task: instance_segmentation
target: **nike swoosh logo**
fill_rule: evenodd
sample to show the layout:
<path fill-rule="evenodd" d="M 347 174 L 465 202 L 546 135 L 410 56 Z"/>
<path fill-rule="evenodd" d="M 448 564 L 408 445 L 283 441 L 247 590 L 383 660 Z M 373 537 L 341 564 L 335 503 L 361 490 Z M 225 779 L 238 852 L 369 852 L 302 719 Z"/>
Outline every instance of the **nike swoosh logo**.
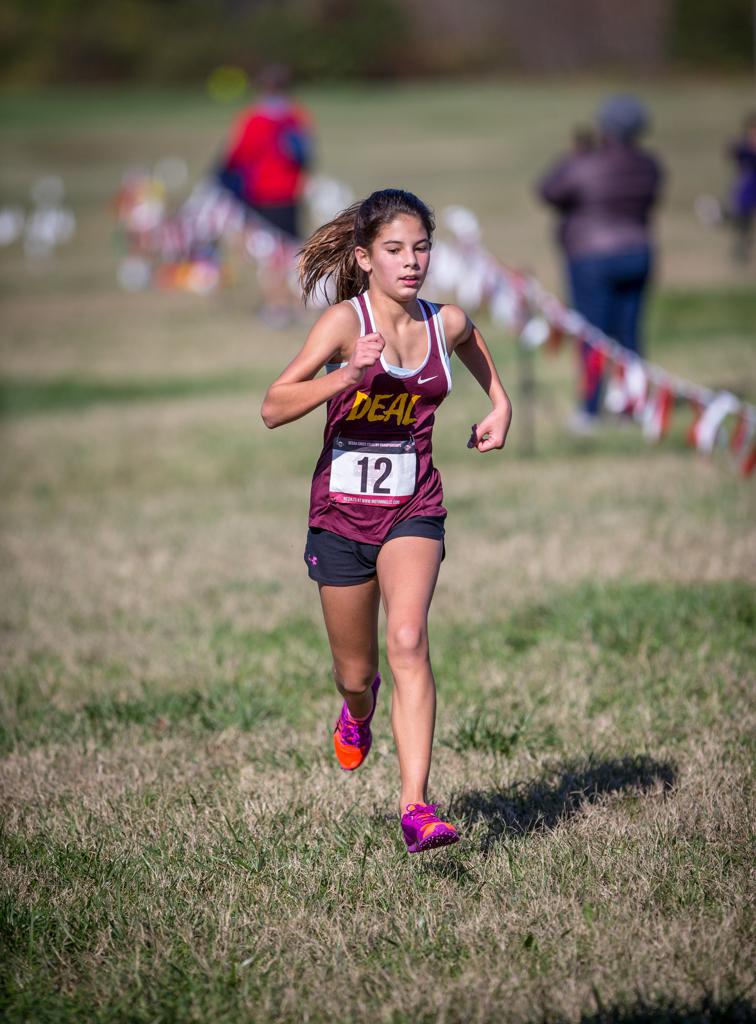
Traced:
<path fill-rule="evenodd" d="M 418 384 L 421 385 L 432 380 L 437 379 L 435 378 L 439 375 L 432 375 L 432 376 L 424 378 L 420 377 L 418 377 Z"/>

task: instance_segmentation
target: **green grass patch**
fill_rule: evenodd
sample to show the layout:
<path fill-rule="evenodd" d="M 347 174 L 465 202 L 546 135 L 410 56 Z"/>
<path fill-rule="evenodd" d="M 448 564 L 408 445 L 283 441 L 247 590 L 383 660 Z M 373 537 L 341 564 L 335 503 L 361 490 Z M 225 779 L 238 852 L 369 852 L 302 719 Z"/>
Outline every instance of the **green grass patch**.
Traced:
<path fill-rule="evenodd" d="M 75 413 L 96 405 L 109 404 L 122 404 L 203 397 L 227 393 L 243 393 L 261 385 L 257 375 L 240 371 L 232 374 L 203 377 L 184 377 L 138 380 L 108 380 L 65 377 L 48 379 L 0 378 L 0 417 L 7 418 L 26 415 L 64 412 Z"/>
<path fill-rule="evenodd" d="M 669 713 L 671 735 L 683 684 L 688 706 L 705 703 L 718 694 L 725 701 L 741 699 L 741 693 L 728 687 L 721 667 L 726 663 L 741 671 L 744 688 L 756 649 L 756 589 L 745 583 L 720 583 L 687 588 L 644 585 L 583 586 L 550 602 L 524 606 L 505 618 L 483 625 L 437 624 L 432 631 L 433 656 L 443 698 L 453 705 L 458 720 L 444 741 L 457 752 L 482 751 L 509 758 L 523 745 L 533 750 L 564 749 L 570 725 L 564 721 L 558 730 L 548 714 L 550 667 L 541 669 L 526 695 L 513 692 L 510 682 L 524 658 L 544 666 L 572 655 L 590 684 L 587 719 L 609 712 L 633 720 L 639 703 L 655 706 L 655 714 Z M 326 676 L 329 657 L 323 629 L 306 620 L 289 621 L 270 631 L 242 630 L 220 620 L 213 625 L 209 640 L 215 667 L 203 687 L 174 688 L 142 680 L 135 695 L 114 695 L 129 676 L 129 666 L 114 664 L 108 672 L 110 691 L 61 708 L 57 697 L 66 676 L 66 689 L 71 690 L 70 670 L 52 652 L 38 654 L 6 679 L 0 724 L 0 746 L 6 750 L 62 741 L 110 743 L 128 728 L 138 737 L 219 732 L 231 726 L 246 733 L 278 720 L 296 730 L 312 720 L 313 708 L 300 697 Z M 470 702 L 471 688 L 491 670 L 501 673 L 504 683 L 476 705 Z M 84 663 L 80 669 L 83 689 L 90 668 Z"/>
<path fill-rule="evenodd" d="M 1 750 L 8 751 L 20 744 L 25 746 L 65 741 L 70 742 L 91 739 L 100 744 L 111 742 L 128 729 L 140 738 L 157 737 L 176 730 L 194 732 L 220 731 L 231 726 L 246 731 L 282 716 L 282 708 L 267 694 L 261 697 L 252 680 L 238 680 L 225 683 L 209 683 L 207 688 L 172 691 L 163 687 L 156 689 L 144 683 L 138 697 L 120 697 L 106 695 L 88 700 L 71 710 L 44 707 L 42 691 L 26 673 L 16 678 L 7 679 L 4 702 L 10 713 L 0 728 Z"/>
<path fill-rule="evenodd" d="M 649 344 L 652 350 L 661 350 L 670 345 L 712 345 L 715 339 L 723 335 L 741 336 L 745 339 L 752 339 L 756 325 L 756 295 L 752 289 L 723 289 L 701 288 L 686 290 L 666 289 L 654 296 L 649 308 L 648 334 Z"/>
<path fill-rule="evenodd" d="M 8 673 L 0 706 L 0 751 L 59 742 L 84 742 L 111 743 L 127 730 L 137 738 L 148 739 L 176 733 L 194 735 L 223 731 L 232 727 L 244 732 L 260 729 L 277 720 L 299 725 L 308 706 L 301 702 L 301 694 L 311 689 L 327 661 L 327 645 L 322 632 L 304 620 L 267 631 L 239 630 L 223 623 L 214 626 L 210 642 L 215 668 L 203 688 L 156 685 L 147 677 L 140 681 L 134 693 L 120 697 L 117 690 L 125 684 L 133 687 L 129 666 L 113 664 L 105 676 L 113 690 L 85 698 L 71 706 L 61 706 L 58 698 L 64 682 L 71 689 L 70 669 L 53 652 L 36 654 L 25 667 Z M 81 688 L 86 690 L 87 664 L 81 665 Z"/>
<path fill-rule="evenodd" d="M 754 630 L 756 623 L 756 586 L 743 582 L 701 583 L 693 587 L 650 584 L 624 584 L 584 585 L 572 591 L 557 595 L 550 601 L 524 605 L 496 622 L 483 627 L 455 626 L 434 630 L 436 660 L 442 658 L 444 675 L 464 679 L 464 665 L 471 658 L 485 662 L 516 656 L 544 643 L 577 644 L 601 658 L 635 659 L 664 652 L 682 654 L 704 646 L 714 655 L 729 651 L 756 653 Z"/>
<path fill-rule="evenodd" d="M 465 714 L 456 727 L 453 737 L 446 742 L 457 752 L 464 753 L 471 751 L 487 751 L 497 755 L 507 756 L 513 753 L 521 738 L 528 718 L 523 716 L 513 725 L 497 713 L 478 709 Z"/>
<path fill-rule="evenodd" d="M 433 629 L 433 659 L 443 695 L 457 714 L 443 734 L 443 742 L 460 752 L 481 751 L 505 760 L 517 757 L 523 749 L 538 757 L 553 751 L 567 753 L 577 741 L 592 745 L 593 722 L 609 718 L 617 730 L 640 740 L 639 721 L 647 716 L 657 722 L 670 743 L 680 742 L 692 731 L 703 729 L 708 715 L 746 713 L 749 689 L 754 683 L 756 588 L 746 583 L 698 585 L 694 588 L 639 585 L 584 586 L 548 602 L 526 605 L 498 623 Z M 581 702 L 566 714 L 554 683 L 567 663 L 579 682 L 570 700 Z M 477 702 L 470 701 L 470 692 L 477 684 L 482 690 Z M 517 681 L 527 678 L 524 691 Z M 489 683 L 492 673 L 500 681 Z"/>

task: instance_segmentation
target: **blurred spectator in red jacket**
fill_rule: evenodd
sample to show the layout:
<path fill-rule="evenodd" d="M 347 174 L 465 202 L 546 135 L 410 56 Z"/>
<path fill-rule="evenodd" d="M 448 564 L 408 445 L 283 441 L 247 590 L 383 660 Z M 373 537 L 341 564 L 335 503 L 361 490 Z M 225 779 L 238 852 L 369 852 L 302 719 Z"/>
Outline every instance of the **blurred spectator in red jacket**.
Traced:
<path fill-rule="evenodd" d="M 288 69 L 282 65 L 269 65 L 258 77 L 263 94 L 259 101 L 241 115 L 235 125 L 231 140 L 218 172 L 219 181 L 231 191 L 253 212 L 281 233 L 282 249 L 289 252 L 285 242 L 295 243 L 302 238 L 301 199 L 313 155 L 313 139 L 311 119 L 306 110 L 289 96 L 290 76 Z M 273 260 L 262 282 L 264 304 L 260 314 L 274 326 L 281 326 L 292 317 L 292 301 L 286 283 L 289 268 L 286 259 Z"/>

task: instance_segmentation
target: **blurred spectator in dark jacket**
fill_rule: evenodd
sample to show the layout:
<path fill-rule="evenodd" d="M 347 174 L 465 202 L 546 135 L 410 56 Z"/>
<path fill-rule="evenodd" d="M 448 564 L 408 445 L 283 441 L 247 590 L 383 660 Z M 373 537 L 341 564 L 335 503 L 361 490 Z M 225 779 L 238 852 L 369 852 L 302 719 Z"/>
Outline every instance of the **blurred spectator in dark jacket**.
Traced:
<path fill-rule="evenodd" d="M 649 216 L 658 197 L 663 173 L 657 159 L 638 145 L 638 140 L 649 124 L 646 108 L 633 96 L 615 96 L 604 103 L 597 114 L 599 138 L 595 148 L 577 149 L 560 160 L 539 183 L 539 194 L 560 213 L 557 239 L 564 252 L 572 305 L 593 325 L 634 352 L 642 353 L 639 331 L 643 297 L 652 272 L 653 252 Z M 589 433 L 595 426 L 599 412 L 602 380 L 599 365 L 588 346 L 583 343 L 583 404 L 570 422 L 575 431 Z"/>
<path fill-rule="evenodd" d="M 746 120 L 741 138 L 729 146 L 728 154 L 735 163 L 737 168 L 736 177 L 731 189 L 730 210 L 736 233 L 733 255 L 738 262 L 745 262 L 749 259 L 752 240 L 753 223 L 756 215 L 756 113 L 751 113 Z"/>

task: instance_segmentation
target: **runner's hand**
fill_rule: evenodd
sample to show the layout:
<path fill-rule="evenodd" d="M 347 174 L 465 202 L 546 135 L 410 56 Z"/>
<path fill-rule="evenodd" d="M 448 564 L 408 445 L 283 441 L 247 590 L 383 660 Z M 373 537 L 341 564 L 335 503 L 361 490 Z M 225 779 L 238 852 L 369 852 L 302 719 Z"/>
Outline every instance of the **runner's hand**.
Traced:
<path fill-rule="evenodd" d="M 378 361 L 385 344 L 384 340 L 379 333 L 371 333 L 357 339 L 349 359 L 344 369 L 350 384 L 359 384 L 362 380 L 366 371 Z"/>
<path fill-rule="evenodd" d="M 506 411 L 493 409 L 480 424 L 473 425 L 470 439 L 468 443 L 468 448 L 475 448 L 481 453 L 503 448 L 509 426 L 509 417 Z"/>

